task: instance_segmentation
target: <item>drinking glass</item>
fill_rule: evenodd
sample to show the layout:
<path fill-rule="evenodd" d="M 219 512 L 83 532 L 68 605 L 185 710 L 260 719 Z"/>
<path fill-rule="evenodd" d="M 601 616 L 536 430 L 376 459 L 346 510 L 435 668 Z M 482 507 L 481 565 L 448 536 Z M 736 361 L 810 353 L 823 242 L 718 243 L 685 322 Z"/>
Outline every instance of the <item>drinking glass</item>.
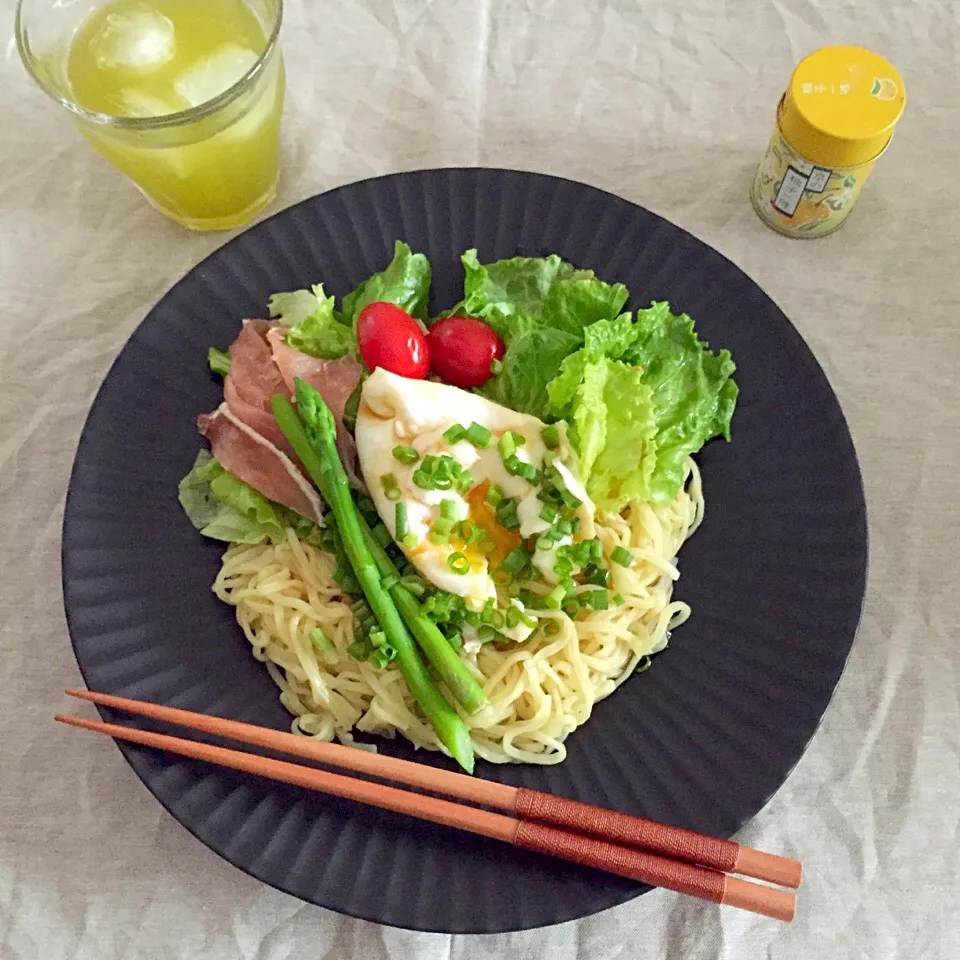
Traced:
<path fill-rule="evenodd" d="M 19 53 L 31 77 L 54 100 L 67 110 L 87 142 L 138 187 L 155 209 L 192 230 L 227 230 L 249 221 L 275 198 L 279 166 L 280 126 L 285 86 L 284 68 L 277 42 L 283 14 L 283 0 L 191 0 L 196 6 L 178 6 L 176 0 L 18 0 L 15 29 Z M 172 113 L 162 98 L 145 94 L 135 82 L 118 92 L 130 106 L 123 110 L 101 112 L 79 102 L 70 73 L 74 42 L 98 10 L 105 26 L 92 37 L 97 44 L 91 63 L 118 67 L 121 76 L 136 79 L 141 70 L 154 87 L 176 43 L 189 42 L 193 51 L 209 37 L 211 56 L 171 82 L 170 101 L 176 103 Z M 175 8 L 196 19 L 207 5 L 223 21 L 228 14 L 248 18 L 252 13 L 263 32 L 262 50 L 242 50 L 235 44 L 221 44 L 216 17 L 207 30 L 191 29 L 182 41 L 164 12 Z M 100 9 L 112 3 L 111 12 Z"/>

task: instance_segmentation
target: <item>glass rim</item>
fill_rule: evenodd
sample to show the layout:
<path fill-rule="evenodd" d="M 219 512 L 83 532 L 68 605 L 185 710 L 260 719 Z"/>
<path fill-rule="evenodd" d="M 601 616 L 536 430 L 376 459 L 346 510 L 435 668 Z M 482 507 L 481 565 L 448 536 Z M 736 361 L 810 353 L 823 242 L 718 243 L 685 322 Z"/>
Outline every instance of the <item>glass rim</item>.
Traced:
<path fill-rule="evenodd" d="M 283 18 L 284 0 L 272 0 L 277 5 L 274 21 L 264 49 L 255 62 L 243 75 L 229 87 L 214 97 L 202 103 L 174 113 L 153 117 L 124 117 L 87 109 L 72 99 L 63 95 L 42 79 L 35 68 L 38 60 L 30 46 L 24 23 L 23 8 L 26 0 L 17 0 L 14 29 L 17 48 L 22 62 L 29 76 L 44 93 L 79 118 L 94 124 L 132 131 L 160 129 L 181 126 L 212 115 L 242 94 L 264 70 L 277 44 Z"/>

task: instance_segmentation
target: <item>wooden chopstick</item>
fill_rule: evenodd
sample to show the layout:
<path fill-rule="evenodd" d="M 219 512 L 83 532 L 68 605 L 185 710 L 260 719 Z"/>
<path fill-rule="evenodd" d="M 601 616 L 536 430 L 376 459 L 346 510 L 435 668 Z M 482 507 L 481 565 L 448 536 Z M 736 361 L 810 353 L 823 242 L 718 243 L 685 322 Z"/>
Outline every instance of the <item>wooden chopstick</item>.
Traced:
<path fill-rule="evenodd" d="M 626 846 L 647 850 L 673 859 L 727 873 L 739 874 L 794 889 L 800 885 L 802 869 L 799 861 L 752 849 L 728 840 L 720 839 L 534 790 L 518 788 L 420 764 L 245 723 L 112 695 L 72 688 L 65 691 L 70 696 L 118 709 L 386 779 L 505 811 L 520 818 L 540 822 Z"/>
<path fill-rule="evenodd" d="M 796 898 L 794 893 L 757 884 L 702 867 L 668 859 L 530 821 L 515 818 L 381 784 L 181 738 L 68 715 L 57 715 L 55 719 L 70 725 L 291 784 L 454 827 L 523 848 L 611 872 L 635 880 L 786 921 L 794 917 Z"/>

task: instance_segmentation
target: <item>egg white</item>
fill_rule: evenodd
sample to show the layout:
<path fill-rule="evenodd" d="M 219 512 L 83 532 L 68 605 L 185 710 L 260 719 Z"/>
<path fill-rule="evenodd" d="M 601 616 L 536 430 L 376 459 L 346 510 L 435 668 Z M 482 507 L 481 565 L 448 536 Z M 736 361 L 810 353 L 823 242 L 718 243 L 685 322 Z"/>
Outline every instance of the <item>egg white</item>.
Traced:
<path fill-rule="evenodd" d="M 455 547 L 430 543 L 428 535 L 433 523 L 440 517 L 440 502 L 445 499 L 455 501 L 459 519 L 468 519 L 471 507 L 466 498 L 453 491 L 423 490 L 412 481 L 419 462 L 405 465 L 394 458 L 393 450 L 397 445 L 412 446 L 420 456 L 446 454 L 455 458 L 474 477 L 474 487 L 486 482 L 499 485 L 506 496 L 518 499 L 519 535 L 525 539 L 550 527 L 540 516 L 543 505 L 537 497 L 537 489 L 522 477 L 510 475 L 504 467 L 496 440 L 509 430 L 526 438 L 516 451 L 519 458 L 541 468 L 546 450 L 540 433 L 545 424 L 534 416 L 523 414 L 456 387 L 431 381 L 403 378 L 379 368 L 364 382 L 356 420 L 355 437 L 363 476 L 379 514 L 394 539 L 396 502 L 386 498 L 382 476 L 393 474 L 407 508 L 407 529 L 419 540 L 416 548 L 402 548 L 421 575 L 437 587 L 464 598 L 476 610 L 497 593 L 486 558 L 473 558 L 468 574 L 456 574 L 446 562 Z M 583 536 L 592 536 L 594 508 L 583 487 L 569 468 L 554 460 L 568 490 L 584 502 L 578 512 Z M 493 432 L 489 447 L 480 450 L 465 440 L 451 445 L 442 436 L 455 423 L 467 427 L 475 421 Z M 543 557 L 543 574 L 549 577 L 553 566 Z"/>

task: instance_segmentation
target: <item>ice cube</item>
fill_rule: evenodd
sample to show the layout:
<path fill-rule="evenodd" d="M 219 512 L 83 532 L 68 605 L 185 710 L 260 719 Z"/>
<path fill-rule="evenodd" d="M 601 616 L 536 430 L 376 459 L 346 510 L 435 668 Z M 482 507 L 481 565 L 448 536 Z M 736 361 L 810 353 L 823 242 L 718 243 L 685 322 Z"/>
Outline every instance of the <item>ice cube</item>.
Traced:
<path fill-rule="evenodd" d="M 163 116 L 177 112 L 185 107 L 176 104 L 170 103 L 152 94 L 133 88 L 129 88 L 120 91 L 117 97 L 123 116 L 142 118 Z"/>
<path fill-rule="evenodd" d="M 253 51 L 228 42 L 219 48 L 213 54 L 197 62 L 178 77 L 174 83 L 175 91 L 193 106 L 198 106 L 214 98 L 240 80 L 257 61 L 259 55 Z"/>
<path fill-rule="evenodd" d="M 145 6 L 128 11 L 108 14 L 103 25 L 91 41 L 91 50 L 100 69 L 123 67 L 141 69 L 159 67 L 173 58 L 175 50 L 175 30 L 173 22 L 169 18 Z"/>

